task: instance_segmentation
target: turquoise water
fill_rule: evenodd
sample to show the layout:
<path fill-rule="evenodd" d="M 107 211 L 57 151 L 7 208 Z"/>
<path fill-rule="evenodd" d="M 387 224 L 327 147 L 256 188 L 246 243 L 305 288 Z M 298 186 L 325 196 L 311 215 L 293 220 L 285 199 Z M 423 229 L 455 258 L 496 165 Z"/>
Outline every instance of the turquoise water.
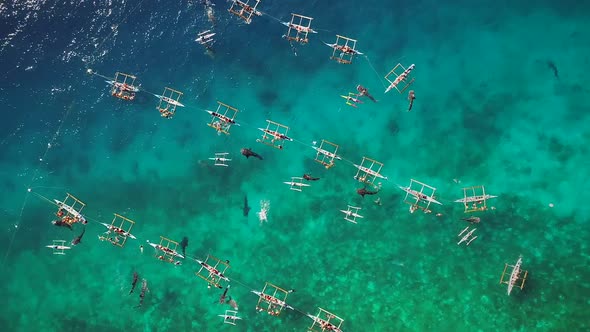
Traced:
<path fill-rule="evenodd" d="M 199 1 L 126 1 L 70 4 L 42 1 L 0 3 L 0 99 L 4 107 L 0 143 L 2 202 L 2 270 L 0 326 L 9 331 L 305 331 L 313 322 L 302 314 L 316 315 L 319 306 L 343 318 L 343 331 L 586 331 L 589 311 L 588 194 L 590 88 L 586 70 L 590 56 L 588 5 L 575 1 L 537 1 L 535 5 L 516 1 L 378 2 L 262 1 L 259 9 L 266 13 L 247 26 L 228 14 L 229 2 L 216 1 L 215 54 L 212 59 L 194 40 L 198 32 L 212 28 Z M 239 305 L 237 326 L 224 325 L 219 315 L 231 307 L 217 303 L 221 293 L 196 276 L 198 264 L 187 258 L 180 267 L 158 261 L 145 241 L 158 242 L 160 235 L 179 242 L 188 236 L 187 255 L 203 260 L 210 254 L 230 262 L 231 296 Z M 73 231 L 51 225 L 57 207 L 50 200 L 62 200 L 68 192 L 84 201 L 88 223 L 82 243 L 60 257 L 44 247 L 54 240 L 71 241 L 84 227 L 76 223 Z M 482 218 L 470 247 L 457 246 L 458 234 L 466 225 L 462 205 L 452 202 L 462 196 L 462 187 L 484 184 L 487 192 L 500 197 L 487 202 L 496 209 L 472 215 Z M 262 290 L 266 281 L 295 291 L 286 301 L 297 310 L 285 310 L 278 318 L 256 312 L 257 297 L 250 290 Z M 363 186 L 352 178 L 363 155 L 384 163 L 382 174 L 388 176 L 377 196 L 360 197 L 355 190 Z M 412 178 L 435 187 L 440 206 L 432 206 L 433 214 L 410 213 L 399 185 L 407 186 Z M 132 103 L 113 98 L 102 78 L 85 74 L 87 67 L 111 78 L 117 70 L 136 75 L 143 89 Z M 384 95 L 383 76 L 397 64 L 415 64 L 413 89 L 417 97 L 410 113 L 406 95 L 394 90 Z M 132 233 L 138 237 L 119 249 L 96 238 L 106 230 L 99 222 L 110 223 L 115 212 L 136 221 Z M 315 17 L 309 45 L 292 47 L 280 36 L 287 31 L 277 20 L 288 20 L 292 12 Z M 215 108 L 217 99 L 241 110 L 228 137 L 206 126 L 210 118 L 203 110 Z M 256 142 L 266 118 L 287 125 L 293 140 L 280 151 Z M 356 56 L 350 66 L 330 61 L 331 50 L 321 42 L 334 43 L 336 34 L 358 39 L 357 48 L 367 56 Z M 499 282 L 505 263 L 514 264 L 521 254 L 528 277 L 523 290 L 515 289 L 510 297 Z M 338 144 L 342 160 L 328 171 L 314 161 L 312 142 L 324 139 Z M 181 91 L 184 105 L 171 120 L 162 119 L 155 108 L 165 85 Z M 339 96 L 354 91 L 357 84 L 366 86 L 379 103 L 364 99 L 357 109 L 347 106 Z M 322 178 L 301 192 L 291 191 L 283 182 L 306 173 Z M 129 296 L 134 271 L 150 285 L 142 307 L 137 309 L 139 289 Z M 358 224 L 347 223 L 339 211 L 349 204 L 362 207 Z M 217 152 L 228 152 L 232 160 L 228 168 L 214 167 L 209 159 Z M 262 200 L 271 201 L 267 222 L 261 224 L 256 216 Z M 263 155 L 264 160 L 243 157 L 239 151 L 246 146 Z M 244 195 L 252 208 L 247 218 L 242 213 Z"/>

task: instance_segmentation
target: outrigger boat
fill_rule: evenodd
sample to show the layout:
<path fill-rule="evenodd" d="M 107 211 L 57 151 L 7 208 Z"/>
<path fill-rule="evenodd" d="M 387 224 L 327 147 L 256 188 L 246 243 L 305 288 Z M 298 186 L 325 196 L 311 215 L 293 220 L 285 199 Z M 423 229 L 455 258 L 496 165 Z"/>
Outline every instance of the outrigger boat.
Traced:
<path fill-rule="evenodd" d="M 111 224 L 99 222 L 108 229 L 103 235 L 98 235 L 98 239 L 102 241 L 107 241 L 116 246 L 120 247 L 124 247 L 128 238 L 136 239 L 136 237 L 130 233 L 135 223 L 135 221 L 121 215 L 115 213 Z"/>
<path fill-rule="evenodd" d="M 322 139 L 321 143 L 320 143 L 319 147 L 315 147 L 316 143 L 314 140 L 312 148 L 317 152 L 314 160 L 318 162 L 323 165 L 327 169 L 328 169 L 334 166 L 334 159 L 341 160 L 343 159 L 339 156 L 337 154 L 339 146 L 338 145 Z M 330 151 L 324 148 L 330 146 Z"/>
<path fill-rule="evenodd" d="M 198 35 L 195 41 L 202 45 L 209 46 L 208 44 L 212 43 L 215 41 L 211 38 L 217 34 L 213 32 L 210 31 L 212 30 L 205 30 L 205 31 L 198 33 Z"/>
<path fill-rule="evenodd" d="M 112 79 L 105 77 L 107 83 L 112 86 L 111 91 L 112 96 L 120 99 L 129 101 L 135 99 L 135 94 L 140 91 L 140 86 L 135 84 L 136 76 L 127 74 L 120 72 L 116 72 L 115 77 Z"/>
<path fill-rule="evenodd" d="M 315 316 L 308 313 L 305 315 L 313 320 L 312 326 L 309 329 L 309 331 L 327 331 L 342 332 L 341 326 L 344 320 L 320 308 L 320 312 Z M 327 319 L 324 319 L 319 317 L 323 313 Z M 337 321 L 337 324 L 332 323 L 331 320 Z M 316 324 L 320 330 L 315 330 Z"/>
<path fill-rule="evenodd" d="M 526 281 L 528 275 L 528 271 L 524 271 L 521 269 L 522 261 L 522 254 L 518 259 L 515 265 L 511 265 L 505 264 L 505 267 L 501 277 L 500 283 L 504 283 L 508 285 L 507 291 L 507 295 L 510 295 L 512 290 L 515 285 L 522 290 Z M 508 280 L 504 281 L 504 277 L 509 266 L 513 268 Z M 522 279 L 522 282 L 518 286 L 517 282 Z M 524 272 L 524 276 L 520 277 L 522 272 Z"/>
<path fill-rule="evenodd" d="M 323 43 L 333 49 L 333 52 L 330 58 L 331 59 L 341 64 L 351 64 L 354 56 L 357 55 L 362 55 L 364 54 L 356 50 L 356 46 L 357 40 L 352 39 L 341 35 L 336 35 L 336 43 L 331 44 L 324 42 Z"/>
<path fill-rule="evenodd" d="M 203 268 L 207 270 L 210 274 L 211 275 L 217 276 L 219 278 L 224 280 L 228 282 L 230 281 L 222 272 L 210 265 L 203 261 L 196 259 L 194 260 L 199 263 L 202 267 Z"/>
<path fill-rule="evenodd" d="M 463 188 L 464 195 L 463 198 L 455 200 L 455 202 L 464 204 L 464 212 L 467 213 L 482 211 L 486 211 L 488 209 L 487 204 L 487 200 L 498 197 L 499 196 L 491 195 L 487 194 L 484 185 L 480 185 L 476 186 L 468 187 Z"/>
<path fill-rule="evenodd" d="M 365 218 L 361 215 L 356 213 L 349 210 L 340 210 L 340 212 L 342 212 L 347 216 L 352 216 L 356 218 Z"/>
<path fill-rule="evenodd" d="M 262 12 L 258 11 L 257 7 L 260 1 L 261 0 L 253 0 L 256 2 L 254 5 L 250 5 L 248 0 L 244 1 L 238 0 L 234 0 L 231 6 L 228 10 L 230 13 L 235 15 L 242 19 L 247 24 L 251 24 L 251 19 L 253 15 L 262 16 Z"/>
<path fill-rule="evenodd" d="M 215 117 L 227 123 L 231 123 L 229 124 L 240 126 L 240 124 L 236 123 L 236 121 L 222 114 L 220 114 L 216 112 L 208 110 L 205 111 L 214 117 Z"/>
<path fill-rule="evenodd" d="M 477 196 L 473 196 L 460 199 L 454 201 L 454 202 L 467 204 L 465 203 L 481 202 L 488 199 L 497 198 L 498 196 L 486 194 L 487 195 Z"/>
<path fill-rule="evenodd" d="M 223 261 L 220 259 L 210 254 L 208 254 L 204 261 L 193 259 L 200 264 L 200 269 L 195 273 L 198 277 L 208 282 L 208 289 L 212 286 L 217 287 L 215 288 L 224 289 L 221 283 L 222 279 L 228 283 L 231 281 L 224 275 L 229 267 L 230 269 L 229 261 L 227 260 Z M 228 284 L 225 291 L 229 288 Z M 237 309 L 237 305 L 236 307 L 233 309 Z"/>
<path fill-rule="evenodd" d="M 402 73 L 398 75 L 396 73 L 396 69 L 399 67 L 404 68 L 399 63 L 395 68 L 390 71 L 385 77 L 390 83 L 390 85 L 386 88 L 385 93 L 388 93 L 391 89 L 396 88 L 396 90 L 399 83 L 404 82 L 407 80 L 411 72 L 415 67 L 415 64 L 410 65 L 408 68 L 404 69 Z M 400 93 L 404 91 L 408 86 L 412 84 L 414 80 L 413 79 L 405 85 L 401 90 L 398 89 Z M 392 73 L 398 76 L 392 81 L 388 78 L 391 73 L 392 75 Z"/>
<path fill-rule="evenodd" d="M 295 310 L 292 306 L 286 305 L 287 296 L 295 290 L 286 290 L 270 283 L 266 282 L 264 287 L 261 291 L 251 290 L 251 292 L 255 294 L 259 297 L 258 301 L 256 305 L 256 311 L 260 312 L 265 311 L 272 316 L 279 316 L 283 309 L 286 308 L 293 310 Z"/>
<path fill-rule="evenodd" d="M 293 310 L 294 310 L 294 308 L 286 303 L 286 302 L 275 297 L 270 295 L 265 294 L 261 291 L 251 290 L 251 292 L 259 296 L 261 300 L 262 300 L 272 305 L 276 305 L 282 308 L 287 308 Z"/>
<path fill-rule="evenodd" d="M 478 236 L 472 236 L 475 231 L 478 228 L 475 228 L 465 234 L 457 244 L 458 245 L 459 245 L 464 242 L 466 242 L 466 246 L 469 246 L 470 243 L 475 240 Z M 459 233 L 458 236 L 462 236 L 469 228 L 469 226 L 468 226 Z"/>
<path fill-rule="evenodd" d="M 324 42 L 323 43 L 336 51 L 339 51 L 345 54 L 354 55 L 362 55 L 365 53 L 360 52 L 357 50 L 347 45 L 340 45 L 336 43 L 331 44 Z"/>
<path fill-rule="evenodd" d="M 230 154 L 228 153 L 215 153 L 215 157 L 207 158 L 215 162 L 214 165 L 217 166 L 222 166 L 226 167 L 230 166 L 226 163 L 232 161 L 232 159 L 226 158 L 224 158 Z"/>
<path fill-rule="evenodd" d="M 72 248 L 68 246 L 65 246 L 65 240 L 53 240 L 53 243 L 54 244 L 45 246 L 47 248 L 53 249 L 53 254 L 60 255 L 65 255 L 65 250 L 68 250 Z"/>
<path fill-rule="evenodd" d="M 283 148 L 283 141 L 293 141 L 293 139 L 288 136 L 289 127 L 284 125 L 267 119 L 267 128 L 257 128 L 263 132 L 262 138 L 256 140 L 259 142 L 271 146 L 280 150 L 284 149 Z"/>
<path fill-rule="evenodd" d="M 301 192 L 304 186 L 305 187 L 309 187 L 310 185 L 306 183 L 302 182 L 304 181 L 304 178 L 300 177 L 292 177 L 292 180 L 289 182 L 284 182 L 282 183 L 290 185 L 290 189 L 292 190 Z"/>
<path fill-rule="evenodd" d="M 357 212 L 362 208 L 348 205 L 348 206 L 347 210 L 340 210 L 340 212 L 344 213 L 345 216 L 344 219 L 352 223 L 357 223 L 356 220 L 358 218 L 365 218 Z"/>
<path fill-rule="evenodd" d="M 71 249 L 71 247 L 62 245 L 48 245 L 45 247 L 57 250 L 67 250 Z"/>
<path fill-rule="evenodd" d="M 203 110 L 211 115 L 211 119 L 209 123 L 207 123 L 208 126 L 216 130 L 218 134 L 223 133 L 229 136 L 231 127 L 233 125 L 241 126 L 234 120 L 239 112 L 240 111 L 236 108 L 221 102 L 217 100 L 218 106 L 216 110 L 217 111 Z"/>
<path fill-rule="evenodd" d="M 72 217 L 76 219 L 75 223 L 76 222 L 81 222 L 86 225 L 87 221 L 83 215 L 80 212 L 69 205 L 63 202 L 56 199 L 54 199 L 54 201 L 60 210 L 61 208 L 73 216 Z"/>
<path fill-rule="evenodd" d="M 398 187 L 408 194 L 412 196 L 421 200 L 424 200 L 428 202 L 437 204 L 442 205 L 442 204 L 431 196 L 426 195 L 419 192 L 410 188 L 411 187 L 404 187 L 400 185 L 398 185 Z"/>
<path fill-rule="evenodd" d="M 218 317 L 220 317 L 224 318 L 224 323 L 227 324 L 236 325 L 236 320 L 241 320 L 242 318 L 237 316 L 237 311 L 231 310 L 226 310 L 225 314 L 221 315 L 218 315 Z"/>
<path fill-rule="evenodd" d="M 346 100 L 346 104 L 352 107 L 353 107 L 357 108 L 359 103 L 363 104 L 363 101 L 354 97 L 358 95 L 357 94 L 350 92 L 347 96 L 343 95 L 339 95 Z"/>
<path fill-rule="evenodd" d="M 398 187 L 406 193 L 403 202 L 410 205 L 409 213 L 413 213 L 419 209 L 425 213 L 431 213 L 430 207 L 431 203 L 443 205 L 433 197 L 435 197 L 436 188 L 429 185 L 413 179 L 411 179 L 409 186 L 404 186 L 398 185 Z"/>
<path fill-rule="evenodd" d="M 281 21 L 280 23 L 289 28 L 296 30 L 297 32 L 304 33 L 312 33 L 317 34 L 317 31 L 313 30 L 312 28 L 308 27 L 302 25 L 294 24 L 291 22 L 285 22 Z"/>
<path fill-rule="evenodd" d="M 260 130 L 266 134 L 267 134 L 273 137 L 277 140 L 282 140 L 293 141 L 293 139 L 284 134 L 279 133 L 278 131 L 274 131 L 267 129 L 261 128 L 257 128 Z"/>
<path fill-rule="evenodd" d="M 136 93 L 140 91 L 140 87 L 138 86 L 130 85 L 125 83 L 117 82 L 113 80 L 105 80 L 105 82 L 121 90 L 129 92 L 133 92 Z"/>
<path fill-rule="evenodd" d="M 176 100 L 170 98 L 165 96 L 159 95 L 156 94 L 155 96 L 165 102 L 172 105 L 180 107 L 185 107 L 185 105 Z"/>
<path fill-rule="evenodd" d="M 105 223 L 99 222 L 108 229 L 108 232 L 114 232 L 121 236 L 128 237 L 133 239 L 137 239 L 135 236 L 119 227 L 115 226 L 114 225 Z M 153 244 L 151 243 L 149 244 L 153 246 Z"/>
<path fill-rule="evenodd" d="M 155 243 L 153 243 L 148 240 L 147 243 L 151 246 L 157 250 L 160 250 L 167 254 L 168 254 L 175 257 L 182 258 L 184 259 L 184 256 L 176 251 L 166 247 L 160 245 Z"/>
<path fill-rule="evenodd" d="M 369 168 L 359 165 L 353 164 L 356 168 L 363 172 L 373 176 L 376 177 L 386 180 L 388 180 L 388 177 L 381 175 L 380 173 L 373 170 Z"/>
<path fill-rule="evenodd" d="M 319 147 L 313 146 L 312 148 L 318 152 L 318 153 L 326 156 L 329 158 L 340 160 L 342 160 L 342 158 L 334 153 L 327 151 Z"/>
<path fill-rule="evenodd" d="M 380 188 L 381 184 L 379 181 L 377 185 L 374 183 L 377 178 L 388 180 L 388 177 L 384 176 L 380 173 L 383 167 L 383 163 L 364 156 L 360 164 L 353 164 L 357 169 L 357 171 L 353 178 L 358 181 L 372 186 L 376 188 Z"/>
<path fill-rule="evenodd" d="M 294 29 L 295 31 L 303 33 L 319 33 L 313 29 L 312 28 L 290 22 L 282 22 L 280 23 L 288 28 Z M 297 14 L 292 14 L 295 15 Z"/>

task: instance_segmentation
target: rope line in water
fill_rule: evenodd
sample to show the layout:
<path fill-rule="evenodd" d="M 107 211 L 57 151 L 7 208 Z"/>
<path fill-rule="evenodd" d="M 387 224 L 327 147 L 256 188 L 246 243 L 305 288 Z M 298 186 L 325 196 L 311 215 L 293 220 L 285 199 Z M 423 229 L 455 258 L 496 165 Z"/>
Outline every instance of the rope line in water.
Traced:
<path fill-rule="evenodd" d="M 43 163 L 52 146 L 60 135 L 64 124 L 69 116 L 73 106 L 72 102 L 68 108 L 67 106 L 66 112 L 60 120 L 57 129 L 47 144 L 44 152 L 39 159 L 37 166 L 28 184 L 27 191 L 23 200 L 19 214 L 17 222 L 14 226 L 15 228 L 10 238 L 7 250 L 2 262 L 2 267 L 4 267 L 13 247 L 14 241 L 19 230 L 22 222 L 23 213 L 25 208 L 28 201 L 29 196 L 32 190 L 32 186 L 37 179 L 38 176 Z"/>

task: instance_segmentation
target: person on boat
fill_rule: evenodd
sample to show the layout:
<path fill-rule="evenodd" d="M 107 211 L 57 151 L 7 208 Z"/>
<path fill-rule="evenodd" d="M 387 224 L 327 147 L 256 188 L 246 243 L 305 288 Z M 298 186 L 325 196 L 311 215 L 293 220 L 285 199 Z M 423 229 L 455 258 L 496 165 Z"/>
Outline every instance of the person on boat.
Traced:
<path fill-rule="evenodd" d="M 166 108 L 160 109 L 159 110 L 161 114 L 161 116 L 168 119 L 171 118 L 173 113 L 169 111 L 167 107 Z"/>

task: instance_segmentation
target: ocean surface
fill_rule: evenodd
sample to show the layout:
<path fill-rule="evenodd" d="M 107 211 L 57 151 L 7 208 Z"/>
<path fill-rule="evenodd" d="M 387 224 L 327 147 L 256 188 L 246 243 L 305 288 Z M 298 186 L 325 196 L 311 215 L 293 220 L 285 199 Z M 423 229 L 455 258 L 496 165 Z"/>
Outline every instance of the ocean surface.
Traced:
<path fill-rule="evenodd" d="M 262 12 L 248 24 L 228 12 L 232 2 L 213 0 L 214 22 L 209 21 L 201 1 L 146 0 L 72 1 L 8 0 L 0 3 L 0 137 L 1 243 L 0 324 L 2 331 L 307 331 L 320 307 L 343 319 L 341 331 L 588 331 L 590 327 L 589 208 L 590 160 L 590 42 L 590 3 L 582 1 L 463 0 L 295 1 L 262 0 L 257 8 Z M 239 306 L 237 326 L 224 324 L 222 316 L 231 306 L 218 303 L 224 289 L 210 288 L 196 273 L 208 254 L 230 262 L 228 295 Z M 399 186 L 408 186 L 412 178 L 436 188 L 432 213 L 410 212 Z M 54 226 L 56 203 L 70 193 L 82 201 L 88 225 L 74 224 L 72 229 Z M 363 198 L 355 191 L 365 186 L 353 178 L 364 156 L 383 163 L 380 192 Z M 267 282 L 291 291 L 279 317 L 256 311 L 257 294 Z M 132 102 L 113 98 L 106 80 L 118 72 L 135 75 L 142 88 Z M 159 243 L 161 236 L 178 242 L 187 237 L 186 258 L 176 265 L 160 261 L 146 241 Z M 123 248 L 100 240 L 115 212 L 136 222 Z M 230 135 L 219 134 L 207 125 L 219 100 L 240 110 Z M 292 13 L 313 17 L 309 44 L 301 45 L 283 40 Z M 399 63 L 406 67 L 415 64 L 413 84 L 403 93 L 386 90 L 385 75 Z M 482 185 L 491 196 L 487 212 L 463 213 L 463 188 Z M 523 289 L 514 288 L 508 297 L 507 285 L 499 283 L 506 263 L 513 265 L 522 254 L 522 269 L 529 272 Z M 282 151 L 259 143 L 268 119 L 290 127 Z M 330 60 L 337 34 L 355 39 L 358 52 L 349 65 Z M 156 109 L 165 86 L 183 92 L 174 118 L 164 120 Z M 322 139 L 338 144 L 339 160 L 328 170 L 313 159 Z M 355 109 L 339 96 L 356 91 L 357 83 L 367 87 L 377 103 L 363 96 Z M 48 246 L 55 240 L 71 241 L 85 230 L 81 243 L 56 256 Z M 305 174 L 320 178 L 298 193 L 283 183 Z M 210 53 L 194 39 L 204 29 L 217 33 Z M 469 225 L 477 237 L 469 246 L 457 245 L 459 233 Z M 346 221 L 343 212 L 348 205 L 360 207 L 357 225 Z M 210 157 L 227 151 L 229 167 L 215 166 Z M 262 201 L 270 202 L 267 222 L 259 222 Z M 241 156 L 241 148 L 252 148 L 263 160 Z M 408 113 L 408 90 L 416 91 L 412 110 Z M 137 288 L 130 294 L 134 271 L 139 275 Z M 480 223 L 472 225 L 460 219 L 479 216 Z M 143 279 L 149 287 L 139 308 Z M 244 197 L 252 210 L 244 216 Z"/>

